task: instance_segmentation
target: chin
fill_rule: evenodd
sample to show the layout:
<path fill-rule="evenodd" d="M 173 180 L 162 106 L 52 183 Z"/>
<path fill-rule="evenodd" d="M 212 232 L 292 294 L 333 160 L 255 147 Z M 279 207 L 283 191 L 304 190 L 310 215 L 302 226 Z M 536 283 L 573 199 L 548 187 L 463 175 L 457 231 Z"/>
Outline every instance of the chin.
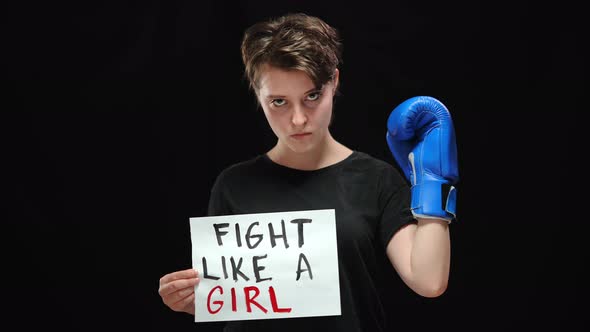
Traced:
<path fill-rule="evenodd" d="M 305 153 L 310 151 L 314 149 L 315 145 L 313 144 L 306 144 L 302 145 L 298 144 L 288 144 L 289 149 L 295 153 Z"/>

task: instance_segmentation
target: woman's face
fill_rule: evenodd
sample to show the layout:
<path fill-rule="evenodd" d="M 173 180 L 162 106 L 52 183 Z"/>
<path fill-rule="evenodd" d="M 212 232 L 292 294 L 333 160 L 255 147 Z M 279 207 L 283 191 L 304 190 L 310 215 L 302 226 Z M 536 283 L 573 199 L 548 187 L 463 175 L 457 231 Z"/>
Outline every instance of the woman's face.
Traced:
<path fill-rule="evenodd" d="M 328 135 L 330 120 L 332 115 L 333 99 L 338 81 L 338 69 L 334 74 L 334 78 L 322 87 L 316 87 L 305 72 L 293 70 L 288 71 L 267 65 L 263 68 L 259 83 L 258 98 L 270 126 L 278 140 L 279 148 L 287 148 L 294 152 L 301 153 L 310 151 L 319 146 Z"/>

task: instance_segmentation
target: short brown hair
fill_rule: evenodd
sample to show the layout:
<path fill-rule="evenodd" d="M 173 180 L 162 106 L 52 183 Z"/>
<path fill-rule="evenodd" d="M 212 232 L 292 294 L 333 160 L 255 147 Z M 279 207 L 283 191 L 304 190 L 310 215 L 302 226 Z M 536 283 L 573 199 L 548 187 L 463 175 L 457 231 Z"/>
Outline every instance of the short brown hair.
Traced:
<path fill-rule="evenodd" d="M 333 78 L 335 70 L 342 61 L 341 56 L 341 44 L 338 31 L 319 18 L 301 13 L 293 13 L 254 24 L 246 30 L 243 36 L 241 47 L 242 60 L 245 66 L 245 77 L 249 80 L 250 88 L 256 93 L 259 88 L 260 69 L 266 64 L 286 70 L 300 70 L 306 73 L 318 88 Z"/>

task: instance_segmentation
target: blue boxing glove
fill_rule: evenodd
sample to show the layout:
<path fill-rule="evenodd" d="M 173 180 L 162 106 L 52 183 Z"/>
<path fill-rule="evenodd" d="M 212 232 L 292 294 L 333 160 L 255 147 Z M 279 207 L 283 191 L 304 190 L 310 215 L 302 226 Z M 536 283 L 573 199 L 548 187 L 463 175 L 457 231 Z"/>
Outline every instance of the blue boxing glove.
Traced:
<path fill-rule="evenodd" d="M 456 142 L 453 124 L 449 111 L 441 102 L 434 98 L 426 96 L 417 96 L 404 101 L 392 111 L 388 119 L 386 139 L 391 152 L 411 185 L 411 207 L 414 217 L 443 219 L 450 223 L 456 218 L 456 190 L 455 186 L 459 179 Z"/>

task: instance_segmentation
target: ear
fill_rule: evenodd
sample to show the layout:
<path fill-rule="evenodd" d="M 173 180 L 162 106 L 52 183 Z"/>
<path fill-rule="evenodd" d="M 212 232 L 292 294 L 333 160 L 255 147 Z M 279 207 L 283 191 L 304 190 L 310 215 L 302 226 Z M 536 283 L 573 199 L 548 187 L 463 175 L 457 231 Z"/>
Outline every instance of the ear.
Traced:
<path fill-rule="evenodd" d="M 336 68 L 334 71 L 333 80 L 334 84 L 333 95 L 335 95 L 338 88 L 339 80 L 339 70 Z"/>

